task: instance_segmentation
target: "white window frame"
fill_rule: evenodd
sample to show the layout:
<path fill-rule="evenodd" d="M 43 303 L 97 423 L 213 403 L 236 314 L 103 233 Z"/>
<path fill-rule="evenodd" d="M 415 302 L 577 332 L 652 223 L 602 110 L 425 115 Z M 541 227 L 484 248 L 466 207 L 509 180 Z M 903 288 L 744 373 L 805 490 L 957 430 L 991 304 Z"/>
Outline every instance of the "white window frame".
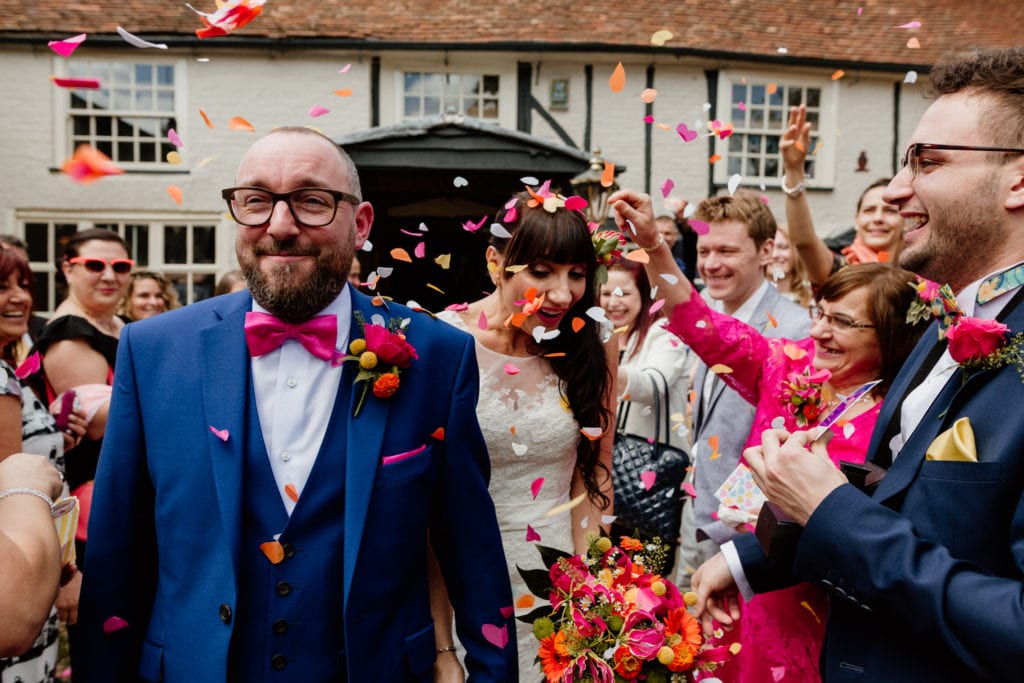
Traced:
<path fill-rule="evenodd" d="M 173 92 L 174 100 L 173 111 L 138 111 L 131 109 L 113 109 L 105 110 L 113 120 L 112 127 L 116 127 L 116 119 L 120 117 L 128 119 L 163 118 L 173 116 L 175 123 L 174 128 L 180 138 L 187 139 L 188 131 L 186 104 L 187 100 L 186 81 L 186 60 L 156 57 L 143 59 L 106 58 L 102 56 L 76 62 L 103 63 L 112 67 L 127 66 L 134 77 L 135 66 L 173 67 Z M 54 87 L 55 95 L 53 139 L 58 142 L 54 147 L 54 166 L 59 167 L 74 153 L 75 147 L 73 128 L 76 110 L 70 106 L 71 90 Z M 179 173 L 183 170 L 181 165 L 170 164 L 160 150 L 155 161 L 149 162 L 120 160 L 114 155 L 115 164 L 127 171 L 163 171 Z M 69 77 L 72 72 L 68 60 L 54 57 L 53 73 L 61 77 Z M 112 128 L 113 146 L 117 145 L 116 131 Z M 110 85 L 101 80 L 101 88 L 106 88 Z M 135 89 L 131 90 L 133 103 Z"/>
<path fill-rule="evenodd" d="M 464 69 L 452 67 L 432 68 L 421 65 L 407 68 L 398 67 L 395 71 L 395 104 L 396 122 L 409 121 L 432 115 L 424 112 L 423 101 L 424 97 L 421 93 L 420 114 L 407 116 L 405 112 L 405 100 L 407 95 L 405 82 L 407 74 L 419 74 L 423 76 L 442 76 L 447 80 L 453 77 L 474 77 L 482 79 L 492 76 L 498 78 L 498 88 L 495 96 L 485 96 L 482 92 L 476 95 L 459 90 L 457 114 L 477 118 L 483 121 L 500 125 L 503 118 L 503 111 L 508 98 L 503 96 L 503 81 L 508 81 L 507 75 L 497 68 L 490 69 L 482 68 L 477 72 L 473 69 Z M 498 109 L 495 115 L 490 117 L 475 116 L 466 112 L 466 103 L 473 103 L 483 106 L 485 101 L 496 101 Z M 446 114 L 446 100 L 443 93 L 437 115 Z"/>
<path fill-rule="evenodd" d="M 785 131 L 789 113 L 789 103 L 783 100 L 782 106 L 782 125 L 780 129 L 769 128 L 767 119 L 763 129 L 749 129 L 744 122 L 733 120 L 732 90 L 734 85 L 765 86 L 776 84 L 780 89 L 788 87 L 817 88 L 821 91 L 818 128 L 811 135 L 820 142 L 820 146 L 813 142 L 808 158 L 814 165 L 814 176 L 807 179 L 808 188 L 833 188 L 836 181 L 836 149 L 838 145 L 837 110 L 839 93 L 838 82 L 827 77 L 815 75 L 722 70 L 719 74 L 718 96 L 716 105 L 717 119 L 725 123 L 733 122 L 735 135 L 751 134 L 780 135 Z M 715 152 L 722 158 L 712 166 L 714 183 L 721 185 L 727 184 L 731 175 L 729 167 L 730 136 L 720 140 L 716 135 Z M 778 174 L 773 177 L 764 175 L 764 168 L 761 176 L 747 176 L 745 167 L 740 174 L 743 178 L 741 184 L 779 188 L 783 167 L 779 156 Z M 750 106 L 744 114 L 750 116 Z M 812 157 L 816 145 L 819 150 Z M 767 145 L 763 139 L 761 145 Z"/>
<path fill-rule="evenodd" d="M 148 246 L 145 257 L 146 264 L 138 263 L 135 269 L 157 271 L 176 281 L 184 275 L 186 295 L 180 298 L 183 305 L 197 301 L 195 287 L 196 276 L 211 275 L 214 281 L 226 269 L 233 256 L 232 248 L 236 228 L 220 214 L 191 212 L 175 213 L 156 212 L 140 213 L 99 213 L 88 215 L 76 212 L 45 211 L 18 211 L 16 217 L 17 234 L 27 241 L 27 224 L 47 224 L 47 253 L 52 259 L 30 262 L 34 277 L 48 279 L 49 301 L 34 301 L 34 309 L 41 314 L 50 314 L 60 302 L 56 295 L 56 274 L 60 271 L 59 254 L 55 254 L 56 236 L 55 225 L 75 225 L 77 232 L 96 227 L 103 227 L 116 224 L 118 233 L 124 238 L 125 226 L 132 225 L 148 226 Z M 164 261 L 166 226 L 189 226 L 186 250 L 186 263 L 168 263 Z M 196 226 L 213 227 L 214 254 L 212 263 L 194 263 L 192 229 Z"/>

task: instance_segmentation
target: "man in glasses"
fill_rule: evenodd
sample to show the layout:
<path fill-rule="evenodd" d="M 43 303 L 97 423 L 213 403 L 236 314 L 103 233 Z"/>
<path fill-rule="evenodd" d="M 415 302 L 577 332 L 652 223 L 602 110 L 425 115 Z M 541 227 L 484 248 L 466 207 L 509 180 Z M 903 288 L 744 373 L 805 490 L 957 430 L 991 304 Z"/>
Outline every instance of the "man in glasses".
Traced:
<path fill-rule="evenodd" d="M 472 338 L 421 313 L 360 294 L 345 284 L 354 253 L 372 229 L 373 208 L 364 201 L 353 161 L 328 138 L 307 128 L 282 128 L 257 141 L 241 161 L 235 185 L 221 193 L 238 227 L 236 253 L 250 289 L 205 301 L 128 327 L 123 337 L 107 438 L 93 501 L 92 533 L 81 622 L 87 642 L 75 667 L 76 681 L 119 681 L 419 681 L 430 678 L 436 657 L 452 657 L 452 642 L 436 642 L 428 595 L 428 539 L 446 580 L 471 676 L 480 681 L 516 681 L 514 628 L 508 622 L 512 601 L 493 504 L 487 492 L 488 457 L 475 415 L 478 381 Z"/>
<path fill-rule="evenodd" d="M 1024 329 L 1024 114 L 1024 47 L 982 52 L 935 68 L 930 77 L 934 100 L 914 131 L 902 168 L 886 190 L 885 201 L 899 207 L 907 242 L 898 263 L 949 287 L 956 297 L 938 301 L 938 311 L 949 311 L 924 336 L 887 395 L 869 449 L 869 472 L 855 486 L 829 463 L 820 442 L 808 449 L 809 433 L 765 432 L 763 448 L 749 449 L 745 458 L 768 497 L 804 528 L 791 563 L 779 557 L 766 558 L 753 534 L 734 541 L 735 557 L 715 556 L 694 575 L 699 609 L 728 623 L 736 616 L 731 590 L 769 590 L 795 577 L 824 585 L 832 597 L 821 671 L 825 681 L 1019 681 L 1024 662 L 1024 422 L 1014 414 L 1024 400 L 1024 340 L 1012 336 Z M 963 343 L 985 341 L 971 353 Z"/>

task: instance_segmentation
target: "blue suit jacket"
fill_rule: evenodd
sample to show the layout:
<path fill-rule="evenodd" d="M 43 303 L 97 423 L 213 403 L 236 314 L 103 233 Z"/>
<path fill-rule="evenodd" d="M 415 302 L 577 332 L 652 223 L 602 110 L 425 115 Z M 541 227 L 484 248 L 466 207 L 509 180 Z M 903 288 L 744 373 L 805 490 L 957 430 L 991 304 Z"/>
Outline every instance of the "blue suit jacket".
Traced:
<path fill-rule="evenodd" d="M 1020 681 L 1024 671 L 1024 420 L 1018 419 L 1024 400 L 1024 381 L 1015 366 L 970 374 L 968 378 L 957 368 L 871 498 L 848 484 L 837 489 L 816 509 L 800 539 L 794 570 L 797 577 L 824 585 L 831 593 L 831 612 L 821 666 L 825 681 Z M 934 324 L 924 335 L 891 388 L 881 410 L 868 457 L 889 448 L 883 436 L 913 378 L 938 342 Z M 969 417 L 976 438 L 978 462 L 927 461 L 924 453 L 932 441 L 961 417 Z M 787 572 L 764 561 L 755 540 L 739 538 L 736 544 L 755 590 L 767 590 Z M 1014 332 L 1024 329 L 1024 306 L 1019 306 L 1004 320 Z"/>
<path fill-rule="evenodd" d="M 227 676 L 232 620 L 223 616 L 236 605 L 242 528 L 242 454 L 250 365 L 242 326 L 252 298 L 245 292 L 212 299 L 126 327 L 122 332 L 113 395 L 92 505 L 75 670 L 76 680 L 223 681 Z M 375 307 L 366 296 L 353 292 L 353 308 L 369 320 L 374 313 L 413 320 L 405 332 L 420 356 L 402 376 L 399 391 L 387 401 L 368 396 L 360 415 L 341 430 L 346 456 L 343 565 L 337 568 L 337 581 L 342 582 L 349 681 L 430 681 L 435 648 L 428 596 L 425 546 L 428 529 L 455 607 L 459 637 L 467 650 L 467 668 L 475 681 L 513 681 L 516 676 L 514 628 L 509 624 L 509 644 L 503 649 L 489 643 L 482 634 L 483 625 L 505 626 L 501 611 L 512 599 L 493 505 L 487 491 L 489 460 L 475 415 L 479 378 L 472 337 L 403 306 Z M 382 457 L 406 452 L 427 444 L 419 455 L 382 467 Z M 106 635 L 104 625 L 113 616 L 124 620 L 128 626 Z M 440 427 L 446 430 L 442 441 L 430 436 Z M 356 388 L 342 384 L 339 391 L 351 391 L 355 406 Z M 223 441 L 210 428 L 229 432 Z"/>

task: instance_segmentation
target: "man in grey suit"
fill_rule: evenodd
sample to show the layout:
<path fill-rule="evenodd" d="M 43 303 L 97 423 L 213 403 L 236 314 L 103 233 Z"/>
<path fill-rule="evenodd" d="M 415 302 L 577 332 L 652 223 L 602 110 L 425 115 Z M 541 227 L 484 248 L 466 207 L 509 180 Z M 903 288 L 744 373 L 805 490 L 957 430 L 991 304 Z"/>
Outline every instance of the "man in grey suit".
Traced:
<path fill-rule="evenodd" d="M 811 324 L 807 310 L 783 298 L 765 278 L 764 273 L 772 251 L 776 222 L 766 204 L 754 192 L 740 191 L 731 196 L 714 197 L 703 200 L 692 218 L 709 223 L 711 229 L 697 238 L 698 271 L 706 286 L 702 294 L 712 306 L 749 324 L 767 336 L 799 339 L 807 336 Z M 713 495 L 738 464 L 753 422 L 754 407 L 710 372 L 706 364 L 698 361 L 694 378 L 693 445 L 695 499 L 687 502 L 683 515 L 682 538 L 677 565 L 680 569 L 680 579 L 685 583 L 693 570 L 716 553 L 719 547 L 738 533 L 733 527 L 717 520 L 718 500 Z"/>

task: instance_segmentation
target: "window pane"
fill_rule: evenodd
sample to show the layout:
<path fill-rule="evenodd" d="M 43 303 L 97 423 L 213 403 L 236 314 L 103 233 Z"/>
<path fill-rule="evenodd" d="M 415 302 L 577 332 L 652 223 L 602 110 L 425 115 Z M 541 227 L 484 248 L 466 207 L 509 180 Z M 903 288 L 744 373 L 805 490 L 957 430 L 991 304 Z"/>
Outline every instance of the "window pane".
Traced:
<path fill-rule="evenodd" d="M 409 117 L 418 117 L 422 115 L 420 109 L 421 100 L 417 97 L 407 97 L 404 98 L 405 107 L 404 105 L 404 116 Z"/>
<path fill-rule="evenodd" d="M 809 88 L 806 90 L 807 102 L 807 106 L 817 108 L 821 106 L 821 90 L 817 88 Z"/>
<path fill-rule="evenodd" d="M 110 136 L 112 133 L 112 119 L 108 117 L 95 117 L 94 119 L 96 127 L 96 135 L 103 136 Z"/>
<path fill-rule="evenodd" d="M 762 85 L 753 85 L 751 88 L 750 102 L 747 104 L 756 104 L 754 105 L 764 104 L 765 100 L 766 88 Z"/>
<path fill-rule="evenodd" d="M 174 85 L 174 67 L 169 65 L 162 65 L 157 67 L 157 83 L 161 85 Z"/>
<path fill-rule="evenodd" d="M 497 95 L 499 91 L 499 76 L 495 75 L 483 76 L 483 90 L 484 94 L 493 95 Z"/>
<path fill-rule="evenodd" d="M 729 137 L 728 150 L 730 154 L 735 154 L 742 153 L 744 146 L 744 141 L 746 136 L 734 134 Z"/>
<path fill-rule="evenodd" d="M 802 104 L 802 90 L 799 88 L 788 88 L 788 106 L 792 107 L 796 107 Z"/>
<path fill-rule="evenodd" d="M 484 103 L 484 107 L 483 118 L 498 118 L 499 114 L 499 104 L 497 100 L 486 100 Z"/>
<path fill-rule="evenodd" d="M 772 178 L 779 176 L 779 161 L 778 157 L 770 157 L 765 159 L 765 177 Z"/>
<path fill-rule="evenodd" d="M 153 92 L 150 90 L 137 90 L 135 93 L 135 105 L 134 109 L 138 111 L 148 111 L 153 109 L 154 100 L 153 99 Z"/>
<path fill-rule="evenodd" d="M 130 86 L 131 82 L 131 65 L 127 63 L 114 63 L 110 65 L 111 75 L 108 80 L 111 82 L 111 85 L 126 86 Z"/>
<path fill-rule="evenodd" d="M 404 75 L 404 89 L 406 93 L 419 92 L 421 84 L 421 74 L 417 73 L 407 72 Z"/>
<path fill-rule="evenodd" d="M 747 167 L 746 176 L 751 177 L 760 177 L 760 160 L 757 158 L 747 158 Z"/>
<path fill-rule="evenodd" d="M 782 129 L 784 126 L 784 122 L 788 121 L 788 115 L 781 109 L 773 108 L 769 110 L 769 128 L 774 129 Z"/>
<path fill-rule="evenodd" d="M 758 135 L 751 135 L 747 137 L 748 145 L 748 152 L 755 154 L 759 154 L 761 152 L 761 148 L 762 136 Z"/>
<path fill-rule="evenodd" d="M 730 156 L 728 159 L 728 174 L 731 176 L 742 172 L 742 165 L 743 159 L 739 156 Z"/>
<path fill-rule="evenodd" d="M 49 254 L 47 252 L 47 235 L 48 223 L 25 223 L 25 240 L 27 247 L 28 254 L 30 262 L 50 262 Z"/>
<path fill-rule="evenodd" d="M 444 85 L 444 78 L 443 74 L 423 74 L 423 92 L 427 94 L 439 94 L 443 91 Z"/>
<path fill-rule="evenodd" d="M 737 103 L 746 99 L 746 86 L 741 84 L 733 84 L 732 88 L 732 92 L 731 99 L 733 103 Z"/>
<path fill-rule="evenodd" d="M 162 90 L 157 92 L 156 109 L 162 112 L 174 112 L 174 104 L 173 91 Z"/>
<path fill-rule="evenodd" d="M 67 243 L 70 239 L 77 231 L 77 224 L 56 224 L 54 227 L 54 250 L 50 262 L 56 265 L 60 264 L 63 259 Z"/>
<path fill-rule="evenodd" d="M 164 245 L 164 262 L 170 264 L 187 264 L 187 226 L 165 226 Z"/>
<path fill-rule="evenodd" d="M 126 142 L 121 142 L 117 144 L 117 155 L 114 159 L 114 161 L 127 162 L 135 161 L 134 146 L 130 140 Z"/>
<path fill-rule="evenodd" d="M 148 85 L 152 83 L 153 77 L 153 70 L 152 65 L 144 64 L 137 64 L 135 67 L 135 81 L 136 85 Z"/>
<path fill-rule="evenodd" d="M 78 136 L 87 136 L 90 132 L 90 118 L 78 116 L 72 119 L 73 129 L 73 135 Z"/>
<path fill-rule="evenodd" d="M 216 263 L 215 242 L 215 228 L 212 226 L 193 226 L 193 263 Z"/>
<path fill-rule="evenodd" d="M 425 97 L 423 101 L 423 115 L 436 115 L 441 113 L 441 102 L 439 97 Z"/>
<path fill-rule="evenodd" d="M 813 132 L 818 130 L 819 118 L 819 112 L 814 112 L 808 111 L 806 118 L 807 122 L 811 124 L 811 131 Z"/>
<path fill-rule="evenodd" d="M 72 109 L 85 109 L 87 105 L 86 99 L 82 96 L 76 93 L 72 92 L 71 95 L 71 105 L 70 105 Z"/>
<path fill-rule="evenodd" d="M 148 239 L 148 225 L 142 224 L 126 224 L 123 236 L 129 247 L 129 254 L 131 258 L 135 260 L 137 266 L 148 266 L 148 252 L 149 248 Z"/>
<path fill-rule="evenodd" d="M 764 127 L 764 117 L 765 113 L 763 109 L 757 108 L 749 110 L 750 118 L 749 128 L 754 129 L 760 129 Z"/>
<path fill-rule="evenodd" d="M 770 155 L 775 155 L 779 153 L 779 148 L 780 136 L 771 135 L 765 136 L 766 142 L 766 153 Z"/>

